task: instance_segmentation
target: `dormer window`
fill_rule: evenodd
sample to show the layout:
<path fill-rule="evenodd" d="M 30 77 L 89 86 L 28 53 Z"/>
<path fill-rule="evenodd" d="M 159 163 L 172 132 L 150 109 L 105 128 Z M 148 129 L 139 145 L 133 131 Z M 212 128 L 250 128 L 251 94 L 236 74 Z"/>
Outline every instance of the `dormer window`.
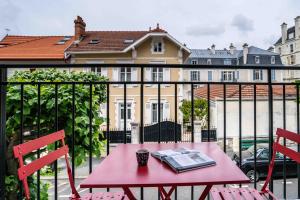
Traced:
<path fill-rule="evenodd" d="M 211 65 L 212 63 L 211 59 L 207 59 L 207 65 Z"/>
<path fill-rule="evenodd" d="M 124 42 L 124 44 L 131 44 L 135 41 L 132 39 L 125 39 Z"/>
<path fill-rule="evenodd" d="M 101 41 L 97 39 L 93 39 L 91 40 L 90 40 L 89 44 L 97 44 Z"/>
<path fill-rule="evenodd" d="M 193 60 L 192 59 L 191 64 L 196 65 L 198 64 L 198 61 L 197 60 Z"/>
<path fill-rule="evenodd" d="M 255 64 L 259 64 L 260 62 L 260 57 L 259 56 L 255 56 Z"/>
<path fill-rule="evenodd" d="M 156 53 L 159 54 L 164 52 L 164 45 L 162 39 L 153 39 L 152 44 L 152 50 L 151 48 L 152 53 Z"/>
<path fill-rule="evenodd" d="M 271 64 L 275 64 L 275 56 L 271 56 Z"/>
<path fill-rule="evenodd" d="M 65 44 L 66 41 L 65 40 L 61 40 L 57 42 L 58 45 L 62 45 Z"/>

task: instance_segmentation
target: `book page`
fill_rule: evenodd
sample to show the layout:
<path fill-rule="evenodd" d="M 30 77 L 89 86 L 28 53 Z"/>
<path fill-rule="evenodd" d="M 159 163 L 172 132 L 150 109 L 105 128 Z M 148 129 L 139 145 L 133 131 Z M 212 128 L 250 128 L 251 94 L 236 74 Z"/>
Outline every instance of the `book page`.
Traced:
<path fill-rule="evenodd" d="M 191 158 L 187 155 L 183 154 L 183 155 L 174 156 L 172 157 L 179 165 L 185 167 L 183 166 L 188 166 L 197 164 L 197 162 L 196 162 Z"/>
<path fill-rule="evenodd" d="M 164 156 L 172 156 L 182 154 L 180 153 L 170 149 L 167 150 L 159 151 L 158 152 L 158 153 Z"/>

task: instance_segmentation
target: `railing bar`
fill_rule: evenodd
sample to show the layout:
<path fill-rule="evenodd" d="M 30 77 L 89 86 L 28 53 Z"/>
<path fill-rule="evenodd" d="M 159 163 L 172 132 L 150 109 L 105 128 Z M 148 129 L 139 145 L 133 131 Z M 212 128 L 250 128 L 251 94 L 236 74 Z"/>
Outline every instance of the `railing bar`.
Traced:
<path fill-rule="evenodd" d="M 5 185 L 6 167 L 6 96 L 7 94 L 6 85 L 2 84 L 7 80 L 7 70 L 3 68 L 1 69 L 0 67 L 0 84 L 1 82 L 0 89 L 0 117 L 1 122 L 0 131 L 0 177 L 0 199 L 5 199 Z"/>
<path fill-rule="evenodd" d="M 224 117 L 223 118 L 223 150 L 226 154 L 226 123 L 227 123 L 226 119 L 227 121 L 226 116 L 226 84 L 224 84 L 223 87 L 223 96 L 224 102 L 222 103 L 224 103 L 223 107 L 224 105 L 223 113 Z"/>
<path fill-rule="evenodd" d="M 283 90 L 283 129 L 286 129 L 286 95 L 285 97 L 286 93 L 286 88 L 284 84 L 282 88 Z M 283 180 L 284 178 L 283 187 L 283 198 L 286 199 L 286 155 L 284 155 L 283 168 Z M 286 146 L 286 138 L 284 138 L 284 146 Z"/>
<path fill-rule="evenodd" d="M 160 106 L 161 102 L 161 86 L 159 82 L 158 87 L 158 126 L 159 124 L 158 129 L 159 129 L 158 133 L 159 131 L 158 143 L 162 142 L 161 141 L 161 104 Z"/>
<path fill-rule="evenodd" d="M 55 168 L 54 175 L 54 194 L 55 192 L 54 196 L 55 200 L 59 199 L 58 198 L 58 172 L 57 159 L 54 163 L 54 170 Z M 56 83 L 55 88 L 55 129 L 57 132 L 59 128 L 58 115 L 58 86 Z M 55 151 L 57 148 L 57 142 L 55 142 Z"/>
<path fill-rule="evenodd" d="M 175 100 L 174 98 L 174 109 L 175 111 L 174 116 L 175 114 L 174 118 L 175 116 L 174 131 L 174 140 L 176 144 L 178 142 L 177 133 L 177 126 L 178 122 L 177 124 L 178 119 L 177 117 L 178 101 L 177 103 L 178 93 L 177 95 L 178 86 L 176 83 L 174 86 L 174 94 L 175 92 L 174 96 Z M 175 200 L 177 200 L 178 196 L 178 190 L 176 185 L 175 190 Z"/>
<path fill-rule="evenodd" d="M 269 112 L 269 152 L 272 152 L 273 150 L 272 146 L 273 142 L 273 92 L 271 76 L 271 69 L 269 69 L 267 70 L 268 76 L 268 94 Z M 273 178 L 272 176 L 269 184 L 269 188 L 273 193 Z M 271 162 L 272 157 L 272 153 L 269 153 L 269 162 Z"/>
<path fill-rule="evenodd" d="M 91 84 L 90 83 L 89 90 L 89 97 L 90 95 L 89 102 L 89 173 L 93 172 L 92 171 L 92 147 L 93 149 L 92 140 L 92 134 L 93 136 L 92 129 L 92 111 L 93 113 L 92 106 L 92 100 L 93 102 L 92 95 L 92 89 L 93 85 Z M 90 193 L 92 193 L 92 188 L 89 189 Z"/>
<path fill-rule="evenodd" d="M 208 105 L 207 121 L 208 135 L 208 142 L 210 142 L 210 85 L 208 82 L 207 87 L 207 105 L 208 103 L 207 107 Z"/>
<path fill-rule="evenodd" d="M 124 128 L 123 143 L 126 144 L 127 142 L 127 138 L 126 134 L 127 130 L 126 131 L 127 127 L 127 85 L 124 83 L 123 87 L 124 91 L 123 96 L 124 94 L 124 101 L 123 99 L 124 107 L 123 105 L 124 111 L 123 121 L 124 125 L 123 123 Z"/>
<path fill-rule="evenodd" d="M 192 138 L 192 143 L 194 143 L 194 113 L 195 115 L 194 110 L 194 84 L 191 84 L 191 128 L 192 136 L 191 140 Z M 194 199 L 194 188 L 195 187 L 191 186 L 191 199 Z"/>
<path fill-rule="evenodd" d="M 253 86 L 254 102 L 254 120 L 253 118 L 254 122 L 254 186 L 255 190 L 257 187 L 256 178 L 257 178 L 256 173 L 257 165 L 256 167 L 257 163 L 257 157 L 256 159 L 257 153 L 257 124 L 256 118 L 257 114 L 257 101 L 256 97 L 257 99 L 256 92 L 256 85 Z"/>
<path fill-rule="evenodd" d="M 73 82 L 72 87 L 72 142 L 71 146 L 72 144 L 72 149 L 71 153 L 72 157 L 72 175 L 75 183 L 75 85 Z"/>
<path fill-rule="evenodd" d="M 142 145 L 144 142 L 144 83 L 143 85 L 144 77 L 144 68 L 141 68 L 141 75 L 140 94 L 140 125 L 140 134 L 139 141 Z M 142 187 L 140 188 L 140 192 L 141 200 L 145 199 L 144 198 L 144 188 Z"/>
<path fill-rule="evenodd" d="M 106 124 L 106 138 L 107 142 L 106 140 L 107 156 L 108 156 L 110 152 L 110 114 L 109 110 L 110 106 L 109 107 L 110 99 L 109 97 L 110 93 L 110 85 L 108 84 L 106 84 L 106 121 L 107 119 Z M 109 192 L 109 190 L 111 189 L 107 188 L 107 192 Z"/>
<path fill-rule="evenodd" d="M 24 110 L 24 85 L 22 84 L 19 86 L 21 87 L 20 94 L 21 92 L 20 99 L 20 134 L 19 143 L 22 144 L 23 142 L 23 133 L 24 123 L 23 119 L 24 121 L 24 115 L 23 117 L 24 113 L 23 114 Z M 20 190 L 19 192 L 18 199 L 23 199 L 23 188 L 22 181 L 19 181 L 19 186 Z"/>
<path fill-rule="evenodd" d="M 243 85 L 239 84 L 239 167 L 241 167 L 242 157 L 242 153 L 241 149 L 242 141 L 241 143 L 242 137 L 242 86 Z M 239 187 L 241 187 L 241 184 L 239 184 Z"/>
<path fill-rule="evenodd" d="M 40 102 L 41 98 L 41 84 L 38 84 L 38 106 L 37 110 L 38 108 L 37 119 L 37 138 L 41 137 L 40 136 L 40 126 L 41 110 L 41 100 Z M 40 170 L 38 170 L 37 173 L 37 199 L 39 200 L 40 198 Z M 40 149 L 38 149 L 37 152 L 37 157 L 39 160 L 40 156 Z"/>
<path fill-rule="evenodd" d="M 300 130 L 299 117 L 300 119 L 299 114 L 299 84 L 297 84 L 296 87 L 297 104 L 296 103 L 297 107 L 297 133 L 300 134 Z M 298 182 L 298 197 L 296 198 L 300 199 L 300 164 L 297 164 L 297 168 Z M 297 149 L 299 153 L 300 151 L 300 145 L 298 143 Z"/>

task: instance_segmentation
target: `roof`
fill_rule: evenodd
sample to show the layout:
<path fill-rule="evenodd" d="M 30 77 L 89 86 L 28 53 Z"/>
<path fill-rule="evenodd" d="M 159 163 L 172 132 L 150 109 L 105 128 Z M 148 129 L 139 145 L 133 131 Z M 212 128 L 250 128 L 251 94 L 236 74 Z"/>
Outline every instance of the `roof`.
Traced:
<path fill-rule="evenodd" d="M 154 36 L 160 36 L 167 37 L 177 45 L 188 52 L 191 52 L 187 47 L 179 42 L 165 31 L 158 26 L 154 29 L 146 31 L 86 31 L 84 37 L 80 41 L 73 44 L 67 49 L 67 53 L 75 53 L 84 51 L 87 52 L 105 53 L 108 52 L 126 52 L 139 44 L 149 37 Z M 93 40 L 99 40 L 95 42 L 90 42 Z"/>
<path fill-rule="evenodd" d="M 7 35 L 0 43 L 4 47 L 0 47 L 0 60 L 65 60 L 65 55 L 64 53 L 67 47 L 71 45 L 74 39 L 73 37 L 67 36 L 69 40 L 67 40 L 62 44 L 58 44 L 59 41 L 63 40 L 66 36 L 22 36 Z"/>
<path fill-rule="evenodd" d="M 211 85 L 210 88 L 210 98 L 211 100 L 215 100 L 217 99 L 222 100 L 224 97 L 224 86 L 222 85 Z M 239 97 L 239 86 L 237 85 L 226 85 L 226 98 L 233 99 L 238 99 Z M 253 99 L 254 95 L 254 89 L 253 85 L 242 85 L 241 88 L 242 99 Z M 268 86 L 266 85 L 256 85 L 256 96 L 258 99 L 261 98 L 267 98 L 268 96 Z M 207 98 L 207 86 L 202 86 L 204 87 L 200 87 L 195 90 L 195 96 L 199 98 Z M 296 97 L 296 90 L 295 86 L 291 85 L 287 85 L 286 88 L 286 92 L 285 90 L 286 97 Z M 282 97 L 283 93 L 283 91 L 282 86 L 273 86 L 273 97 Z"/>
<path fill-rule="evenodd" d="M 287 30 L 287 36 L 291 33 L 295 33 L 295 26 L 291 27 Z M 282 37 L 280 37 L 274 45 L 281 44 L 282 42 Z"/>
<path fill-rule="evenodd" d="M 237 58 L 239 53 L 242 51 L 240 50 L 235 50 L 233 54 L 231 54 L 229 50 L 215 50 L 215 54 L 214 55 L 210 49 L 191 49 L 191 53 L 189 57 L 192 58 Z"/>
<path fill-rule="evenodd" d="M 133 42 L 134 42 L 149 33 L 149 31 L 86 31 L 86 34 L 84 38 L 80 41 L 78 45 L 74 44 L 72 44 L 68 50 L 69 51 L 121 51 L 132 44 L 132 43 L 126 43 L 123 41 L 128 40 L 133 40 Z M 99 40 L 99 43 L 95 44 L 90 44 L 91 39 L 92 40 Z"/>
<path fill-rule="evenodd" d="M 248 54 L 252 54 L 267 55 L 278 55 L 277 53 L 262 49 L 254 46 L 250 46 L 248 52 Z"/>

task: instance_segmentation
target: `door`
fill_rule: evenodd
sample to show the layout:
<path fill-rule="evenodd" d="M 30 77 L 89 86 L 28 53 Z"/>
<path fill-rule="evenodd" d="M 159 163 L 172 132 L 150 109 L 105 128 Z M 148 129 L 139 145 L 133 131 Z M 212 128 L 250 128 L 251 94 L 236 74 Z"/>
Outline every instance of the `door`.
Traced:
<path fill-rule="evenodd" d="M 119 103 L 119 129 L 123 130 L 124 128 L 125 118 L 125 114 L 124 116 L 125 112 L 124 103 Z M 126 112 L 126 129 L 130 129 L 131 128 L 132 114 L 132 103 L 127 103 Z"/>

